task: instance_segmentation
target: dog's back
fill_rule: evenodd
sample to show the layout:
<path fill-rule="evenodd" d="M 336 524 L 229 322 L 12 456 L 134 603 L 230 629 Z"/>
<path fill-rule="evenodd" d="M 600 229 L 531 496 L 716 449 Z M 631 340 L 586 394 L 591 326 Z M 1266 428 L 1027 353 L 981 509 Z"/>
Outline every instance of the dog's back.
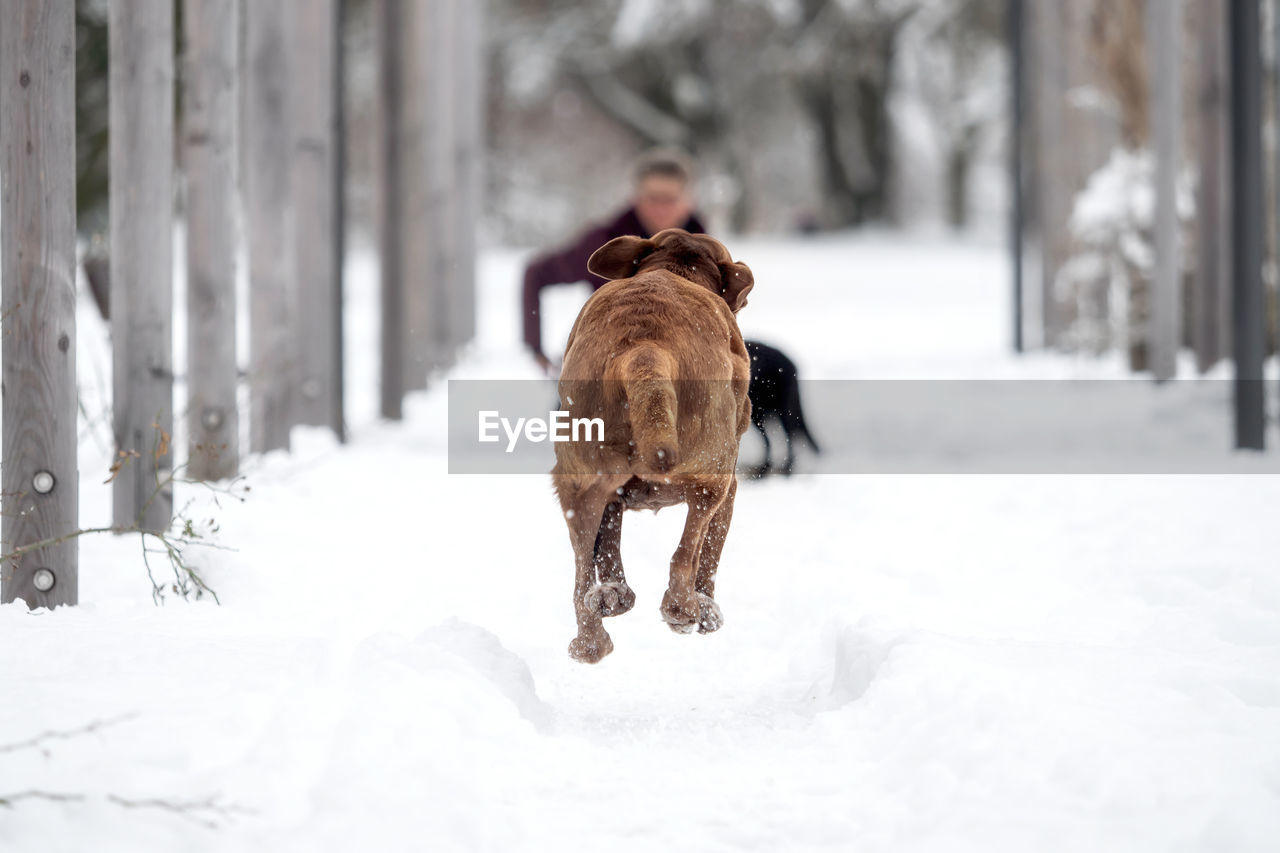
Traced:
<path fill-rule="evenodd" d="M 595 292 L 582 311 L 570 335 L 562 372 L 562 398 L 572 417 L 603 417 L 607 428 L 603 445 L 557 445 L 558 458 L 588 470 L 618 470 L 625 458 L 627 468 L 640 477 L 653 477 L 731 471 L 739 437 L 747 426 L 749 405 L 745 393 L 749 380 L 749 361 L 731 311 L 719 296 L 661 268 L 606 285 Z M 682 452 L 682 447 L 698 449 L 696 455 Z"/>

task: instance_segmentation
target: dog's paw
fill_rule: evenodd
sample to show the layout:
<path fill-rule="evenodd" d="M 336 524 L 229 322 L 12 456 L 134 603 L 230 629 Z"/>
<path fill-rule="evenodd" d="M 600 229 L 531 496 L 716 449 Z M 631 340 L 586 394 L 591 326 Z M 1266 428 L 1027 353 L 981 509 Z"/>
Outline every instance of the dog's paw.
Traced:
<path fill-rule="evenodd" d="M 603 582 L 595 585 L 587 592 L 584 601 L 587 608 L 598 612 L 604 617 L 612 617 L 619 616 L 631 610 L 634 606 L 636 598 L 635 594 L 625 582 Z"/>
<path fill-rule="evenodd" d="M 599 635 L 593 636 L 578 635 L 569 645 L 569 656 L 578 662 L 596 664 L 613 651 L 613 644 L 609 635 L 605 632 L 601 631 Z"/>
<path fill-rule="evenodd" d="M 724 623 L 724 616 L 719 606 L 711 597 L 701 593 L 697 593 L 699 609 L 698 632 L 705 634 L 714 632 L 720 629 Z"/>
<path fill-rule="evenodd" d="M 660 612 L 664 620 L 674 632 L 684 634 L 692 633 L 699 627 L 700 609 L 698 599 L 690 596 L 677 596 L 669 589 L 664 596 Z"/>

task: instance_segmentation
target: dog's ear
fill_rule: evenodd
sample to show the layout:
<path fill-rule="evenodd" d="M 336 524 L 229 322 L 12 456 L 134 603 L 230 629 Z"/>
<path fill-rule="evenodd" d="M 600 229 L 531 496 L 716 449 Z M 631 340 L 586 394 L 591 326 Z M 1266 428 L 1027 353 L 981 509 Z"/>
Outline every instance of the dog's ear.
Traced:
<path fill-rule="evenodd" d="M 732 262 L 718 264 L 722 281 L 721 294 L 733 312 L 737 314 L 747 303 L 747 296 L 754 286 L 754 277 L 747 264 Z"/>
<path fill-rule="evenodd" d="M 593 253 L 588 262 L 588 271 L 607 280 L 623 279 L 631 277 L 640 261 L 656 250 L 656 245 L 653 241 L 634 236 L 623 236 L 611 240 Z"/>

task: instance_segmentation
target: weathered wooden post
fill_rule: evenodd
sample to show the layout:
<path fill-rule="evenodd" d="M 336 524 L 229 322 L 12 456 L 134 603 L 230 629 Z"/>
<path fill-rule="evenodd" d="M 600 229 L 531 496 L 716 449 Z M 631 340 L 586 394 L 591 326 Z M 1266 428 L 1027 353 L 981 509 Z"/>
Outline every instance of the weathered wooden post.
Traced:
<path fill-rule="evenodd" d="M 248 247 L 250 294 L 250 447 L 257 452 L 289 447 L 290 429 L 296 421 L 296 393 L 298 373 L 298 347 L 291 201 L 291 124 L 289 38 L 285 37 L 290 3 L 253 1 L 244 4 L 246 42 L 243 57 L 243 195 Z"/>
<path fill-rule="evenodd" d="M 428 128 L 426 189 L 428 201 L 426 220 L 430 241 L 425 245 L 428 279 L 423 283 L 429 300 L 423 312 L 428 330 L 424 360 L 427 371 L 448 366 L 457 359 L 460 348 L 475 335 L 474 285 L 481 134 L 480 106 L 481 90 L 480 4 L 455 0 L 436 0 L 427 5 L 426 28 L 423 38 L 431 64 L 424 70 L 428 104 L 426 123 Z"/>
<path fill-rule="evenodd" d="M 1229 0 L 1224 9 L 1228 17 L 1230 67 L 1233 291 L 1233 345 L 1235 365 L 1235 429 L 1237 449 L 1265 449 L 1265 399 L 1263 383 L 1263 364 L 1265 357 L 1265 325 L 1264 294 L 1261 273 L 1262 262 L 1263 182 L 1261 126 L 1261 82 L 1258 3 L 1254 0 Z"/>
<path fill-rule="evenodd" d="M 1010 227 L 1012 273 L 1012 344 L 1015 354 L 1024 352 L 1023 328 L 1024 246 L 1023 178 L 1024 124 L 1024 79 L 1026 75 L 1024 0 L 1007 0 L 1006 21 L 1010 60 L 1009 84 L 1010 88 L 1011 128 L 1009 139 L 1011 212 Z"/>
<path fill-rule="evenodd" d="M 402 229 L 400 267 L 404 290 L 404 373 L 406 390 L 425 389 L 430 371 L 439 364 L 438 322 L 444 258 L 450 238 L 439 216 L 440 146 L 448 131 L 448 115 L 442 111 L 440 76 L 441 51 L 447 52 L 447 33 L 441 29 L 441 10 L 444 0 L 403 3 L 400 37 L 401 86 L 400 163 L 402 209 L 398 224 Z"/>
<path fill-rule="evenodd" d="M 378 4 L 380 75 L 380 235 L 383 284 L 383 415 L 400 418 L 399 400 L 405 391 L 425 387 L 431 370 L 453 363 L 460 345 L 474 335 L 474 224 L 478 209 L 479 82 L 480 76 L 479 19 L 476 4 L 445 0 L 405 3 L 400 0 L 383 0 Z"/>
<path fill-rule="evenodd" d="M 1037 289 L 1035 325 L 1039 343 L 1049 349 L 1061 346 L 1068 325 L 1056 287 L 1057 275 L 1067 258 L 1069 243 L 1068 224 L 1071 204 L 1076 190 L 1071 184 L 1073 176 L 1069 161 L 1076 153 L 1069 137 L 1066 93 L 1070 86 L 1065 34 L 1071 32 L 1067 20 L 1071 10 L 1055 0 L 1037 0 L 1030 7 L 1031 16 L 1030 45 L 1036 56 L 1033 103 L 1038 167 L 1037 195 L 1041 273 Z"/>
<path fill-rule="evenodd" d="M 347 234 L 346 219 L 347 213 L 346 190 L 349 143 L 346 104 L 347 75 L 346 24 L 349 7 L 346 0 L 335 0 L 337 21 L 336 25 L 334 67 L 335 143 L 333 179 L 335 185 L 334 244 L 336 283 L 334 316 L 335 328 L 333 344 L 337 366 L 336 390 L 333 405 L 338 423 L 337 435 L 340 441 L 347 441 L 345 369 L 346 365 L 345 344 L 346 244 Z"/>
<path fill-rule="evenodd" d="M 235 149 L 238 3 L 227 0 L 184 0 L 185 43 L 182 144 L 186 179 L 186 238 L 189 404 L 188 417 L 188 475 L 196 479 L 214 480 L 234 477 L 238 471 L 239 440 L 237 396 L 235 264 L 237 254 L 236 225 Z"/>
<path fill-rule="evenodd" d="M 174 62 L 173 3 L 169 0 L 112 0 L 109 11 L 110 187 L 109 197 L 112 336 L 114 358 L 113 413 L 115 439 L 122 464 L 113 481 L 115 526 L 155 530 L 167 529 L 172 517 L 170 438 L 173 432 L 172 373 L 172 281 L 174 110 Z"/>
<path fill-rule="evenodd" d="M 460 60 L 465 49 L 460 40 L 458 4 L 451 0 L 435 0 L 429 4 L 428 27 L 425 35 L 431 61 L 425 70 L 425 79 L 429 100 L 429 134 L 427 142 L 427 163 L 428 229 L 432 239 L 426 318 L 428 326 L 427 370 L 451 364 L 457 349 L 456 310 L 460 280 L 458 265 L 463 249 L 459 244 L 463 230 L 459 219 L 461 180 L 459 151 L 461 90 L 464 83 Z"/>
<path fill-rule="evenodd" d="M 1177 205 L 1177 181 L 1181 159 L 1182 113 L 1181 109 L 1182 17 L 1182 0 L 1161 0 L 1146 3 L 1147 40 L 1152 82 L 1151 136 L 1155 160 L 1155 209 L 1154 234 L 1155 268 L 1151 287 L 1150 364 L 1155 380 L 1168 380 L 1176 377 L 1182 325 L 1181 246 Z"/>
<path fill-rule="evenodd" d="M 477 227 L 480 211 L 483 152 L 483 101 L 484 97 L 483 54 L 483 3 L 454 0 L 456 11 L 457 43 L 460 54 L 455 64 L 458 70 L 458 82 L 455 100 L 457 165 L 455 172 L 458 186 L 456 210 L 458 225 L 456 237 L 457 256 L 454 279 L 455 285 L 450 338 L 455 359 L 460 347 L 474 338 L 476 330 L 476 289 Z"/>
<path fill-rule="evenodd" d="M 7 552 L 72 534 L 78 526 L 75 282 L 75 203 L 74 24 L 72 3 L 41 0 L 7 0 L 0 30 L 0 280 L 4 284 L 0 310 L 4 388 L 2 456 L 3 520 L 0 529 L 0 551 Z M 73 537 L 0 563 L 0 602 L 25 601 L 29 607 L 75 605 L 78 598 L 78 547 Z"/>
<path fill-rule="evenodd" d="M 404 196 L 401 141 L 403 74 L 401 32 L 404 21 L 401 0 L 378 0 L 375 7 L 378 67 L 377 225 L 380 261 L 381 293 L 381 364 L 380 411 L 384 418 L 400 420 L 405 388 L 405 286 L 402 251 Z"/>
<path fill-rule="evenodd" d="M 288 52 L 292 62 L 291 83 L 292 119 L 291 182 L 294 217 L 293 246 L 299 333 L 298 422 L 330 427 L 339 437 L 343 437 L 341 323 L 343 241 L 341 196 L 340 153 L 342 143 L 339 121 L 342 92 L 340 72 L 341 10 L 339 0 L 293 0 L 288 5 L 292 25 L 287 36 L 294 41 Z"/>

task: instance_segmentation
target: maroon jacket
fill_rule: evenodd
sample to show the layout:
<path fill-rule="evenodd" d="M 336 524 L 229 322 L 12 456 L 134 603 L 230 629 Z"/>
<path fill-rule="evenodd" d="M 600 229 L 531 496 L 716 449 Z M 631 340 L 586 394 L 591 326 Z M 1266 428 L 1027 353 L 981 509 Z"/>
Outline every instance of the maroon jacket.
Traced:
<path fill-rule="evenodd" d="M 589 281 L 596 290 L 607 282 L 592 275 L 587 266 L 590 256 L 599 248 L 614 238 L 631 235 L 647 238 L 652 236 L 641 224 L 633 208 L 627 208 L 611 221 L 591 228 L 566 247 L 534 259 L 525 270 L 522 299 L 523 332 L 525 344 L 536 354 L 542 354 L 540 311 L 540 291 L 547 286 Z M 682 227 L 692 233 L 705 233 L 705 229 L 695 213 Z"/>

